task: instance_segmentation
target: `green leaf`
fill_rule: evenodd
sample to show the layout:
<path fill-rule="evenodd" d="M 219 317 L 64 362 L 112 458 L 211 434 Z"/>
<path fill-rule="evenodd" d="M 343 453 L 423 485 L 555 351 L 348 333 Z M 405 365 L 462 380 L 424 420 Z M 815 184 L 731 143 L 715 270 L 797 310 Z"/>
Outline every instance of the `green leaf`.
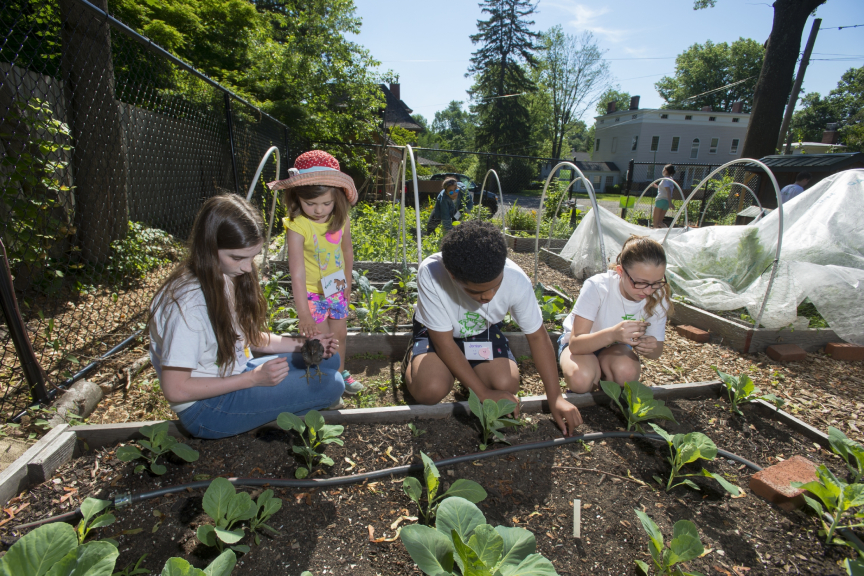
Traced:
<path fill-rule="evenodd" d="M 734 496 L 738 496 L 740 493 L 740 489 L 736 486 L 728 481 L 719 474 L 715 474 L 708 471 L 702 468 L 701 475 L 715 479 L 725 490 Z"/>
<path fill-rule="evenodd" d="M 435 500 L 440 484 L 440 473 L 432 460 L 426 454 L 421 451 L 421 457 L 424 467 L 424 477 L 427 488 L 427 498 L 430 504 Z"/>
<path fill-rule="evenodd" d="M 483 403 L 483 416 L 482 420 L 485 426 L 487 427 L 493 423 L 499 417 L 498 406 L 496 402 L 492 400 L 487 398 Z"/>
<path fill-rule="evenodd" d="M 644 576 L 649 576 L 649 569 L 648 565 L 644 562 L 640 560 L 635 560 L 637 567 L 641 571 Z"/>
<path fill-rule="evenodd" d="M 476 556 L 484 566 L 490 569 L 496 566 L 503 553 L 503 539 L 499 533 L 491 526 L 487 524 L 483 524 L 476 528 L 467 543 Z"/>
<path fill-rule="evenodd" d="M 78 542 L 74 527 L 64 523 L 54 523 L 41 526 L 26 534 L 11 546 L 7 552 L 0 560 L 0 576 L 42 576 L 55 564 L 76 548 Z"/>
<path fill-rule="evenodd" d="M 143 458 L 143 454 L 137 447 L 129 445 L 119 447 L 116 451 L 115 456 L 120 460 L 126 462 L 134 460 L 139 458 Z"/>
<path fill-rule="evenodd" d="M 305 420 L 307 427 L 312 428 L 316 433 L 321 430 L 322 430 L 325 425 L 324 417 L 316 410 L 310 410 L 305 416 Z"/>
<path fill-rule="evenodd" d="M 300 418 L 291 413 L 286 412 L 284 413 L 280 413 L 277 418 L 277 425 L 281 428 L 288 431 L 293 430 L 301 434 L 305 431 L 306 426 Z"/>
<path fill-rule="evenodd" d="M 192 566 L 184 559 L 177 557 L 167 559 L 160 576 L 203 576 L 205 572 Z"/>
<path fill-rule="evenodd" d="M 196 535 L 199 541 L 205 545 L 211 547 L 216 546 L 215 526 L 208 524 L 203 525 L 199 525 L 196 531 Z"/>
<path fill-rule="evenodd" d="M 485 524 L 485 517 L 476 505 L 463 498 L 457 497 L 451 497 L 443 500 L 438 509 L 436 525 L 436 529 L 446 536 L 450 536 L 451 531 L 455 529 L 464 541 L 478 525 Z"/>
<path fill-rule="evenodd" d="M 864 562 L 860 559 L 856 560 L 846 559 L 844 561 L 844 566 L 849 576 L 864 576 Z"/>
<path fill-rule="evenodd" d="M 483 419 L 483 410 L 479 398 L 473 390 L 469 390 L 469 398 L 468 402 L 471 412 L 478 418 L 482 421 Z"/>
<path fill-rule="evenodd" d="M 250 495 L 244 492 L 240 492 L 230 499 L 226 516 L 229 522 L 248 520 L 254 518 L 257 512 L 257 506 L 252 500 Z"/>
<path fill-rule="evenodd" d="M 90 530 L 107 526 L 112 524 L 117 520 L 113 514 L 103 514 L 95 519 L 92 524 L 88 525 L 88 530 Z"/>
<path fill-rule="evenodd" d="M 461 497 L 475 504 L 483 500 L 487 497 L 487 493 L 478 483 L 471 480 L 463 479 L 457 479 L 444 494 L 441 498 L 452 497 Z"/>
<path fill-rule="evenodd" d="M 143 464 L 136 466 L 133 471 L 136 475 L 144 470 L 147 467 Z"/>
<path fill-rule="evenodd" d="M 663 546 L 663 536 L 659 528 L 653 520 L 646 514 L 638 510 L 634 510 L 650 540 L 651 545 L 649 549 L 653 558 L 658 561 L 662 558 Z"/>
<path fill-rule="evenodd" d="M 171 451 L 183 460 L 187 462 L 196 462 L 199 458 L 199 453 L 187 445 L 179 442 L 171 446 Z"/>
<path fill-rule="evenodd" d="M 403 490 L 409 498 L 419 505 L 419 503 L 422 493 L 422 486 L 416 478 L 408 476 L 403 482 Z"/>
<path fill-rule="evenodd" d="M 106 542 L 97 541 L 82 545 L 71 551 L 57 563 L 47 572 L 45 576 L 111 576 L 119 553 L 117 548 Z"/>
<path fill-rule="evenodd" d="M 166 421 L 151 425 L 146 425 L 139 429 L 142 435 L 151 439 L 151 440 L 158 435 L 167 435 L 169 430 L 169 423 Z"/>
<path fill-rule="evenodd" d="M 499 399 L 496 404 L 497 408 L 498 417 L 504 416 L 513 413 L 516 407 L 515 403 L 509 400 L 505 399 Z M 514 421 L 517 425 L 518 425 L 518 421 Z"/>
<path fill-rule="evenodd" d="M 656 434 L 660 435 L 668 444 L 673 444 L 673 437 L 667 432 L 664 429 L 653 423 L 648 423 L 652 427 Z"/>
<path fill-rule="evenodd" d="M 503 568 L 500 572 L 502 576 L 559 576 L 551 562 L 540 554 L 531 554 L 511 570 L 508 566 L 506 573 Z"/>
<path fill-rule="evenodd" d="M 684 435 L 677 434 L 673 438 L 673 444 L 681 458 L 681 462 L 685 464 L 692 462 L 698 459 L 713 460 L 716 456 L 717 452 L 717 448 L 713 441 L 704 434 L 697 432 L 691 432 Z"/>
<path fill-rule="evenodd" d="M 295 472 L 295 477 L 298 479 L 302 479 L 307 477 L 309 473 L 308 469 L 304 467 L 299 467 Z"/>
<path fill-rule="evenodd" d="M 251 548 L 247 545 L 237 545 L 229 547 L 231 550 L 245 554 L 250 552 Z"/>
<path fill-rule="evenodd" d="M 448 574 L 452 573 L 454 548 L 450 539 L 438 530 L 425 526 L 416 524 L 403 527 L 399 537 L 412 559 L 424 573 L 431 575 Z"/>
<path fill-rule="evenodd" d="M 236 554 L 231 550 L 225 550 L 206 567 L 203 572 L 207 576 L 229 576 L 236 564 Z"/>
<path fill-rule="evenodd" d="M 149 466 L 152 472 L 157 475 L 163 475 L 167 472 L 167 468 L 163 465 L 154 462 Z"/>
<path fill-rule="evenodd" d="M 234 544 L 238 542 L 243 538 L 244 534 L 242 529 L 231 530 L 227 530 L 222 528 L 214 528 L 215 534 L 220 540 L 228 544 Z"/>
<path fill-rule="evenodd" d="M 210 484 L 203 497 L 202 505 L 205 511 L 212 519 L 217 520 L 225 517 L 230 502 L 236 492 L 234 487 L 226 478 L 215 478 Z"/>
<path fill-rule="evenodd" d="M 90 497 L 85 499 L 80 508 L 85 522 L 89 522 L 94 516 L 111 505 L 111 501 L 98 499 Z"/>
<path fill-rule="evenodd" d="M 496 526 L 495 529 L 502 538 L 503 543 L 502 554 L 499 567 L 503 574 L 505 569 L 514 568 L 524 559 L 530 555 L 536 553 L 536 540 L 534 534 L 528 530 L 522 528 L 514 527 Z"/>
<path fill-rule="evenodd" d="M 686 562 L 698 557 L 704 552 L 704 548 L 700 540 L 696 526 L 691 522 L 687 520 L 680 520 L 674 524 L 673 533 L 673 537 L 670 543 L 670 549 L 678 558 L 678 562 Z"/>

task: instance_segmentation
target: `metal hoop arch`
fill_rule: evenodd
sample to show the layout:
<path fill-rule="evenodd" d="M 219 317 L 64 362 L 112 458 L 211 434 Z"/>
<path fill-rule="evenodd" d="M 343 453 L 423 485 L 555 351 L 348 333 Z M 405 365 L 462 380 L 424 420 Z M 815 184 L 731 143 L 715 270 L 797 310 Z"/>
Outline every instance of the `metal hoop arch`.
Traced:
<path fill-rule="evenodd" d="M 490 173 L 493 174 L 498 185 L 500 203 L 499 203 L 501 215 L 502 232 L 506 233 L 505 210 L 502 187 L 497 172 L 493 169 L 489 169 L 485 175 L 481 185 L 480 198 L 480 203 L 482 206 L 483 194 L 487 179 Z"/>
<path fill-rule="evenodd" d="M 246 200 L 250 202 L 255 187 L 260 176 L 267 161 L 271 155 L 275 156 L 276 168 L 276 179 L 278 180 L 281 173 L 280 169 L 281 165 L 278 147 L 272 146 L 267 150 L 259 164 L 246 196 Z M 275 210 L 277 199 L 277 190 L 274 190 L 270 216 L 266 234 L 266 238 L 264 246 L 262 262 L 262 271 L 268 267 L 268 259 L 267 259 L 272 230 L 275 214 Z"/>

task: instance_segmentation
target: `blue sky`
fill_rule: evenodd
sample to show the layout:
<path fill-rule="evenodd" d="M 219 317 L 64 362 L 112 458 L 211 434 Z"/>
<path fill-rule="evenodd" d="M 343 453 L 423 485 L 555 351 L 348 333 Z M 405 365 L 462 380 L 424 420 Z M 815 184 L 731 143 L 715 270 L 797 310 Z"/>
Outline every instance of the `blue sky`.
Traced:
<path fill-rule="evenodd" d="M 743 37 L 765 42 L 772 26 L 773 9 L 768 1 L 718 0 L 716 7 L 698 11 L 692 10 L 692 0 L 589 2 L 582 0 L 540 0 L 534 28 L 540 32 L 560 23 L 566 32 L 573 34 L 588 30 L 594 33 L 610 64 L 612 73 L 622 90 L 641 97 L 640 108 L 655 108 L 664 103 L 653 86 L 663 75 L 674 73 L 674 57 L 695 43 L 733 41 Z M 363 21 L 361 33 L 350 38 L 365 46 L 381 64 L 381 71 L 391 69 L 400 76 L 401 97 L 413 110 L 430 120 L 452 100 L 465 100 L 472 80 L 464 77 L 474 47 L 468 37 L 476 32 L 476 21 L 483 16 L 477 2 L 468 0 L 401 1 L 389 0 L 355 0 L 357 14 Z M 835 87 L 843 71 L 864 65 L 864 27 L 836 30 L 825 28 L 864 24 L 864 3 L 860 0 L 828 0 L 815 14 L 823 19 L 812 59 L 805 76 L 804 90 L 825 94 Z M 802 51 L 812 21 L 810 17 L 802 39 Z"/>

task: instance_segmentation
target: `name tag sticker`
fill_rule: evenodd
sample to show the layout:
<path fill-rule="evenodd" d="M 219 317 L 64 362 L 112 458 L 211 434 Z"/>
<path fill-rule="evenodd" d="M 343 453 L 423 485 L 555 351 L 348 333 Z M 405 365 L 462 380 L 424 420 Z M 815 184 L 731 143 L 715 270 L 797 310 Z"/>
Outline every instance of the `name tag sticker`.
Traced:
<path fill-rule="evenodd" d="M 346 278 L 343 270 L 339 270 L 321 279 L 323 292 L 326 298 L 344 290 L 347 286 Z"/>
<path fill-rule="evenodd" d="M 487 361 L 492 359 L 492 346 L 491 342 L 464 342 L 465 355 L 467 360 Z"/>

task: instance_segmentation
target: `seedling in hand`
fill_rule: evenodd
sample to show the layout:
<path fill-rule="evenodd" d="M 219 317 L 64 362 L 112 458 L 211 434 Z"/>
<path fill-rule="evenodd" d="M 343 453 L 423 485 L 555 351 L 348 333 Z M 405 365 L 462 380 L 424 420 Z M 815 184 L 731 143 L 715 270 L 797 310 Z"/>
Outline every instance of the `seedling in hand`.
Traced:
<path fill-rule="evenodd" d="M 485 499 L 487 495 L 486 491 L 476 482 L 464 479 L 457 479 L 444 494 L 437 495 L 440 485 L 440 474 L 434 463 L 425 453 L 421 452 L 421 456 L 424 466 L 423 476 L 426 484 L 426 508 L 420 503 L 423 491 L 420 481 L 410 476 L 403 481 L 403 491 L 416 503 L 425 524 L 429 524 L 435 518 L 439 504 L 446 498 L 456 496 L 461 497 L 475 504 Z"/>
<path fill-rule="evenodd" d="M 649 516 L 638 510 L 634 510 L 650 540 L 649 549 L 654 566 L 654 576 L 703 576 L 697 572 L 686 572 L 676 565 L 700 557 L 704 552 L 704 547 L 701 542 L 696 525 L 687 520 L 680 520 L 673 526 L 673 538 L 667 549 L 664 544 L 663 536 L 659 528 Z M 649 572 L 649 566 L 641 560 L 634 561 L 640 570 L 647 576 Z"/>
<path fill-rule="evenodd" d="M 783 400 L 772 394 L 762 394 L 760 389 L 755 386 L 755 385 L 747 374 L 742 374 L 738 377 L 734 377 L 720 371 L 717 367 L 712 365 L 712 367 L 718 375 L 724 384 L 728 393 L 732 411 L 743 416 L 738 406 L 752 401 L 758 399 L 771 403 L 778 408 L 784 404 Z"/>
<path fill-rule="evenodd" d="M 843 459 L 849 472 L 852 477 L 852 483 L 858 482 L 864 472 L 864 448 L 858 443 L 848 438 L 843 432 L 836 428 L 829 426 L 828 432 L 829 441 L 833 451 Z"/>
<path fill-rule="evenodd" d="M 496 402 L 488 398 L 481 404 L 478 397 L 473 390 L 469 390 L 469 406 L 472 413 L 480 420 L 483 437 L 483 441 L 480 445 L 480 451 L 485 450 L 490 442 L 490 438 L 497 439 L 506 444 L 510 444 L 501 432 L 502 428 L 520 425 L 520 421 L 510 418 L 503 417 L 514 412 L 516 404 L 509 400 L 501 399 Z"/>
<path fill-rule="evenodd" d="M 637 381 L 624 383 L 623 394 L 627 406 L 626 410 L 619 400 L 622 395 L 622 387 L 615 382 L 601 381 L 600 384 L 603 391 L 613 400 L 627 420 L 627 432 L 634 428 L 642 434 L 644 430 L 639 423 L 655 419 L 676 422 L 674 417 L 663 401 L 655 400 L 651 388 Z"/>
<path fill-rule="evenodd" d="M 169 422 L 163 422 L 158 424 L 144 426 L 138 431 L 148 439 L 137 441 L 139 447 L 128 445 L 118 448 L 115 455 L 119 460 L 128 462 L 141 458 L 149 462 L 150 470 L 157 475 L 165 474 L 167 468 L 163 465 L 157 463 L 158 458 L 169 451 L 187 462 L 198 461 L 199 453 L 168 434 L 169 428 Z M 141 464 L 135 467 L 134 472 L 138 473 L 145 469 L 146 465 Z"/>
<path fill-rule="evenodd" d="M 319 365 L 322 362 L 324 353 L 324 345 L 317 339 L 307 339 L 301 347 L 301 354 L 306 367 L 305 378 L 308 386 L 310 375 L 310 367 L 315 366 L 317 373 L 319 384 L 321 381 L 321 371 Z"/>
<path fill-rule="evenodd" d="M 224 544 L 228 544 L 232 550 L 245 553 L 251 549 L 245 545 L 232 546 L 243 538 L 244 532 L 243 528 L 234 529 L 234 525 L 238 522 L 253 519 L 256 515 L 258 508 L 248 493 L 243 492 L 237 493 L 235 488 L 226 478 L 216 478 L 211 483 L 204 495 L 202 504 L 205 511 L 214 522 L 213 526 L 209 524 L 199 525 L 195 536 L 206 546 L 216 546 L 221 552 L 224 548 Z"/>
<path fill-rule="evenodd" d="M 667 460 L 672 468 L 666 487 L 667 492 L 672 489 L 683 484 L 697 490 L 700 488 L 688 477 L 704 476 L 715 479 L 726 491 L 735 496 L 740 495 L 740 489 L 726 480 L 721 475 L 712 473 L 702 468 L 699 474 L 682 474 L 681 469 L 687 464 L 700 459 L 712 461 L 716 458 L 717 448 L 713 441 L 702 433 L 696 432 L 671 436 L 663 429 L 653 423 L 649 423 L 655 432 L 665 439 L 670 449 L 670 456 Z M 662 485 L 664 480 L 655 475 L 655 480 Z M 682 479 L 680 483 L 674 484 L 675 479 Z"/>
<path fill-rule="evenodd" d="M 864 512 L 855 513 L 854 509 L 864 505 L 864 484 L 855 483 L 848 484 L 840 480 L 824 465 L 820 465 L 816 470 L 817 480 L 806 483 L 792 482 L 791 485 L 796 488 L 801 488 L 814 495 L 818 500 L 811 498 L 805 494 L 802 495 L 809 507 L 815 511 L 823 527 L 819 534 L 826 536 L 826 543 L 847 544 L 843 540 L 833 538 L 837 528 L 855 528 L 864 526 L 861 522 L 840 526 L 845 516 L 850 516 L 857 519 L 864 519 Z M 823 517 L 825 511 L 831 518 L 830 524 Z"/>
<path fill-rule="evenodd" d="M 283 501 L 279 498 L 274 498 L 272 490 L 268 489 L 261 493 L 255 503 L 256 511 L 255 515 L 250 521 L 250 531 L 254 536 L 255 545 L 260 545 L 260 537 L 258 530 L 263 528 L 275 534 L 280 534 L 277 530 L 266 524 L 270 517 L 281 509 Z"/>
<path fill-rule="evenodd" d="M 345 428 L 341 425 L 326 425 L 323 416 L 317 410 L 310 410 L 305 416 L 303 420 L 291 413 L 281 413 L 277 418 L 277 423 L 283 430 L 293 430 L 297 432 L 303 442 L 303 446 L 293 445 L 292 450 L 304 460 L 306 466 L 297 468 L 295 475 L 299 480 L 309 475 L 316 463 L 329 466 L 334 464 L 333 460 L 319 451 L 324 445 L 333 443 L 342 446 L 344 441 L 339 438 Z"/>

